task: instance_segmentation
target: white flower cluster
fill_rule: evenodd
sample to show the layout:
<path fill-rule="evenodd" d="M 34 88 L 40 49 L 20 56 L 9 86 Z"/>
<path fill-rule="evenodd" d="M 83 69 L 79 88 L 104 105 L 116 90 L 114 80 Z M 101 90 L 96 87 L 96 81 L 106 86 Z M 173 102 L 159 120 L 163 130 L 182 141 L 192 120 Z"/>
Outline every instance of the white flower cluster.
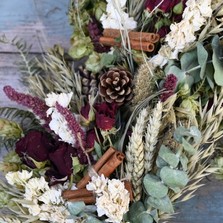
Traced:
<path fill-rule="evenodd" d="M 183 18 L 181 22 L 173 24 L 171 24 L 170 29 L 170 33 L 166 36 L 165 40 L 172 50 L 174 50 L 180 52 L 186 47 L 187 47 L 196 40 L 195 32 L 199 30 L 207 21 L 207 18 L 210 18 L 212 15 L 211 0 L 188 0 L 186 3 L 186 7 L 183 13 L 182 18 Z"/>
<path fill-rule="evenodd" d="M 54 93 L 49 93 L 45 99 L 46 105 L 50 107 L 47 111 L 47 116 L 50 116 L 50 114 L 52 119 L 51 122 L 50 121 L 49 126 L 63 141 L 73 145 L 75 144 L 75 140 L 72 134 L 67 125 L 67 123 L 65 119 L 55 108 L 56 102 L 60 104 L 60 105 L 67 108 L 71 100 L 73 94 L 72 92 L 67 94 L 65 93 L 56 94 Z"/>
<path fill-rule="evenodd" d="M 102 23 L 104 29 L 109 28 L 114 29 L 118 29 L 125 30 L 123 29 L 131 30 L 136 28 L 137 24 L 137 22 L 124 11 L 125 10 L 126 2 L 128 0 L 107 0 L 106 14 L 104 13 L 100 19 Z"/>
<path fill-rule="evenodd" d="M 130 200 L 129 193 L 125 188 L 124 183 L 119 180 L 115 179 L 109 180 L 110 179 L 104 177 L 104 175 L 100 175 L 102 176 L 95 176 L 91 177 L 92 181 L 86 186 L 87 190 L 94 191 L 96 194 L 96 200 L 97 212 L 99 217 L 105 215 L 107 216 L 106 222 L 120 223 L 123 219 L 123 215 L 128 211 L 129 205 Z"/>
<path fill-rule="evenodd" d="M 61 196 L 62 192 L 62 188 L 50 187 L 49 186 L 44 177 L 37 178 L 32 176 L 33 173 L 25 170 L 20 171 L 22 172 L 16 171 L 18 172 L 10 172 L 6 174 L 6 178 L 9 184 L 24 188 L 25 193 L 24 194 L 24 199 L 21 203 L 22 206 L 28 209 L 29 213 L 33 216 L 38 216 L 39 220 L 46 221 L 54 223 L 66 223 L 71 221 L 65 218 L 69 217 L 69 213 Z"/>
<path fill-rule="evenodd" d="M 212 16 L 211 0 L 188 0 L 186 3 L 186 7 L 184 11 L 182 16 L 182 20 L 178 23 L 171 24 L 170 29 L 171 30 L 166 36 L 165 40 L 166 44 L 161 47 L 157 55 L 154 56 L 150 61 L 155 65 L 161 67 L 167 63 L 167 59 L 178 59 L 178 53 L 183 51 L 187 47 L 191 45 L 196 39 L 196 32 L 208 21 L 206 20 Z"/>

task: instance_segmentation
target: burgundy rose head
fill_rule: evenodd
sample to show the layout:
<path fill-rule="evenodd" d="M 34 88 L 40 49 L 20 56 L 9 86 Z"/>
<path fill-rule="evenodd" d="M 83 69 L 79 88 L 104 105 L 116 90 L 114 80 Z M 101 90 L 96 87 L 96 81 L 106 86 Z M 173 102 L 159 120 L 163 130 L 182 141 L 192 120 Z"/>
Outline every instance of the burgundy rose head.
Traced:
<path fill-rule="evenodd" d="M 162 3 L 162 0 L 147 0 L 146 5 L 145 3 L 145 8 L 146 8 L 150 11 L 154 10 L 158 5 L 158 9 L 159 9 L 165 13 L 170 12 L 173 8 L 174 6 L 178 4 L 181 0 L 164 0 Z"/>
<path fill-rule="evenodd" d="M 166 36 L 169 32 L 170 30 L 169 26 L 162 26 L 158 31 L 157 33 L 161 36 L 159 37 L 162 38 Z"/>
<path fill-rule="evenodd" d="M 61 177 L 69 176 L 71 175 L 73 171 L 72 168 L 72 158 L 73 156 L 77 156 L 77 153 L 76 153 L 74 148 L 69 144 L 64 142 L 58 142 L 58 144 L 57 149 L 49 154 L 49 159 L 55 168 L 58 173 L 58 175 L 63 176 Z"/>
<path fill-rule="evenodd" d="M 111 103 L 103 102 L 104 103 L 97 104 L 95 105 L 96 113 L 96 126 L 101 129 L 104 130 L 110 130 L 113 126 L 114 128 L 115 122 L 115 118 L 118 107 L 119 106 L 115 103 Z"/>
<path fill-rule="evenodd" d="M 91 148 L 93 148 L 96 140 L 97 142 L 98 140 L 94 129 L 90 129 L 92 130 L 87 131 L 86 136 L 86 144 L 88 145 L 86 145 L 88 149 Z"/>
<path fill-rule="evenodd" d="M 39 162 L 42 162 L 48 160 L 49 154 L 53 149 L 54 147 L 54 142 L 52 138 L 46 133 L 40 132 L 41 131 L 32 130 L 22 138 L 16 143 L 16 148 L 15 150 L 17 154 L 21 157 L 23 162 L 27 165 L 32 168 L 36 168 L 36 166 L 32 160 Z"/>
<path fill-rule="evenodd" d="M 93 120 L 94 122 L 95 116 L 94 109 L 93 109 L 89 103 L 87 104 L 81 108 L 81 112 L 80 110 L 82 120 L 82 124 L 88 126 Z"/>

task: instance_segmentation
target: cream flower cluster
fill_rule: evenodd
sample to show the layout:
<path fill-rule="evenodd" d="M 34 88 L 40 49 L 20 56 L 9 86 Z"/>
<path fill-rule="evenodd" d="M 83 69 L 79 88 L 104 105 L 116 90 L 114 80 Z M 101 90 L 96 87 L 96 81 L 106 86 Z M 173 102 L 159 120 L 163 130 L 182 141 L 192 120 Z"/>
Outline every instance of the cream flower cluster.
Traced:
<path fill-rule="evenodd" d="M 186 7 L 183 13 L 182 18 L 183 18 L 181 22 L 173 24 L 171 24 L 170 29 L 170 33 L 166 36 L 165 40 L 172 50 L 174 50 L 180 52 L 186 47 L 187 47 L 196 40 L 195 32 L 199 30 L 207 21 L 207 19 L 211 17 L 212 15 L 211 0 L 188 0 L 186 4 Z"/>
<path fill-rule="evenodd" d="M 125 10 L 126 2 L 128 0 L 107 0 L 106 14 L 104 13 L 100 19 L 102 23 L 104 29 L 109 28 L 114 29 L 118 29 L 125 30 L 123 29 L 131 30 L 136 28 L 137 24 L 137 22 L 124 11 Z"/>
<path fill-rule="evenodd" d="M 75 144 L 75 140 L 72 134 L 67 125 L 67 123 L 64 117 L 57 111 L 55 107 L 56 103 L 58 103 L 62 106 L 67 108 L 71 100 L 73 94 L 72 92 L 67 94 L 65 93 L 56 94 L 54 93 L 49 93 L 45 99 L 46 105 L 50 107 L 47 111 L 47 116 L 51 116 L 52 120 L 50 121 L 49 126 L 63 141 L 73 145 Z"/>
<path fill-rule="evenodd" d="M 70 215 L 61 196 L 62 192 L 62 188 L 57 187 L 49 187 L 49 186 L 44 177 L 36 178 L 38 177 L 33 177 L 33 173 L 25 170 L 14 172 L 10 172 L 6 174 L 6 178 L 9 184 L 14 185 L 21 188 L 21 186 L 23 187 L 25 192 L 24 195 L 24 199 L 21 205 L 26 208 L 32 216 L 38 216 L 39 220 L 46 221 L 54 223 L 63 223 L 74 222 L 67 219 L 66 218 Z"/>
<path fill-rule="evenodd" d="M 196 32 L 200 30 L 200 28 L 208 21 L 206 20 L 212 16 L 211 0 L 188 0 L 186 3 L 186 7 L 184 11 L 182 16 L 182 20 L 178 23 L 171 24 L 170 29 L 171 30 L 166 36 L 165 40 L 166 44 L 161 47 L 157 55 L 156 55 L 149 60 L 155 65 L 161 67 L 165 65 L 168 59 L 178 59 L 178 53 L 183 51 L 187 47 L 191 45 L 196 39 Z"/>
<path fill-rule="evenodd" d="M 108 222 L 119 223 L 123 220 L 123 215 L 128 211 L 129 205 L 130 200 L 129 193 L 125 188 L 124 183 L 119 180 L 115 179 L 109 180 L 110 179 L 104 177 L 104 175 L 100 175 L 102 176 L 94 176 L 91 178 L 92 180 L 86 187 L 88 190 L 93 191 L 96 193 L 96 200 L 97 212 L 99 217 L 106 215 L 108 218 L 104 221 Z"/>

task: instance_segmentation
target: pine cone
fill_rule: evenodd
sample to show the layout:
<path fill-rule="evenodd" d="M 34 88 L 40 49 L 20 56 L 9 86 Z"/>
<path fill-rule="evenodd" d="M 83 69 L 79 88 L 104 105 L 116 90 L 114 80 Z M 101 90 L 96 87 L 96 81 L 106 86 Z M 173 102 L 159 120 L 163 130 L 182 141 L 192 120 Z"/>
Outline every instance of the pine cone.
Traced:
<path fill-rule="evenodd" d="M 101 24 L 97 21 L 95 17 L 91 17 L 91 19 L 88 25 L 88 28 L 89 34 L 94 46 L 94 50 L 99 53 L 107 52 L 111 49 L 110 48 L 109 46 L 103 46 L 99 41 L 99 40 L 103 33 L 103 29 Z"/>
<path fill-rule="evenodd" d="M 131 100 L 133 95 L 132 94 L 132 74 L 128 71 L 124 69 L 112 68 L 114 69 L 112 69 L 105 73 L 100 77 L 99 90 L 100 95 L 108 102 L 110 103 L 114 102 L 118 104 L 119 105 L 121 105 Z"/>
<path fill-rule="evenodd" d="M 82 90 L 82 94 L 87 96 L 92 94 L 93 91 L 97 88 L 98 82 L 96 78 L 95 74 L 92 73 L 82 66 L 79 66 L 78 69 L 78 71 L 81 77 Z"/>

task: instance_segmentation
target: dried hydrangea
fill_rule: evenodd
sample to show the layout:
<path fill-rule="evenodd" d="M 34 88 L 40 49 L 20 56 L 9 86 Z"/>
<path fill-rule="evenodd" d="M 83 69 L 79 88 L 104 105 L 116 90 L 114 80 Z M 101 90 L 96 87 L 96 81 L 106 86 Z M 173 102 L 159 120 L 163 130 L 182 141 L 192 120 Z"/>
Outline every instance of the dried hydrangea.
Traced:
<path fill-rule="evenodd" d="M 128 0 L 107 0 L 106 14 L 103 13 L 100 19 L 100 20 L 102 23 L 104 29 L 108 28 L 115 29 L 123 29 L 121 30 L 127 29 L 131 29 L 129 30 L 135 29 L 137 25 L 136 21 L 134 21 L 133 17 L 129 17 L 129 14 L 124 11 L 126 5 L 126 1 Z"/>
<path fill-rule="evenodd" d="M 119 180 L 115 179 L 109 180 L 110 179 L 104 177 L 104 175 L 100 175 L 102 176 L 94 176 L 93 175 L 92 180 L 86 187 L 87 189 L 95 192 L 96 196 L 96 200 L 97 212 L 99 217 L 106 215 L 108 218 L 104 221 L 108 222 L 119 223 L 123 220 L 123 215 L 128 211 L 130 199 L 128 190 L 125 189 L 124 183 Z"/>
<path fill-rule="evenodd" d="M 66 188 L 65 184 L 65 188 L 57 186 L 58 187 L 50 187 L 44 177 L 36 178 L 38 177 L 33 177 L 33 173 L 23 170 L 24 171 L 10 172 L 6 174 L 6 178 L 9 184 L 17 186 L 21 189 L 21 185 L 24 191 L 23 197 L 25 201 L 20 204 L 27 209 L 29 214 L 33 216 L 37 216 L 41 220 L 50 222 L 55 223 L 68 223 L 74 222 L 67 219 L 70 215 L 68 209 L 67 211 L 66 205 L 62 197 L 62 190 Z"/>
<path fill-rule="evenodd" d="M 168 61 L 165 59 L 178 59 L 178 53 L 183 51 L 185 48 L 189 47 L 192 43 L 196 41 L 196 33 L 202 26 L 206 24 L 208 17 L 209 19 L 212 15 L 211 0 L 188 0 L 186 3 L 186 7 L 182 15 L 182 19 L 179 23 L 175 23 L 171 24 L 170 29 L 171 30 L 166 36 L 165 40 L 166 44 L 163 45 L 160 49 L 158 55 L 156 55 L 149 61 L 154 63 L 154 65 L 162 67 Z M 165 56 L 163 53 L 165 50 Z"/>

